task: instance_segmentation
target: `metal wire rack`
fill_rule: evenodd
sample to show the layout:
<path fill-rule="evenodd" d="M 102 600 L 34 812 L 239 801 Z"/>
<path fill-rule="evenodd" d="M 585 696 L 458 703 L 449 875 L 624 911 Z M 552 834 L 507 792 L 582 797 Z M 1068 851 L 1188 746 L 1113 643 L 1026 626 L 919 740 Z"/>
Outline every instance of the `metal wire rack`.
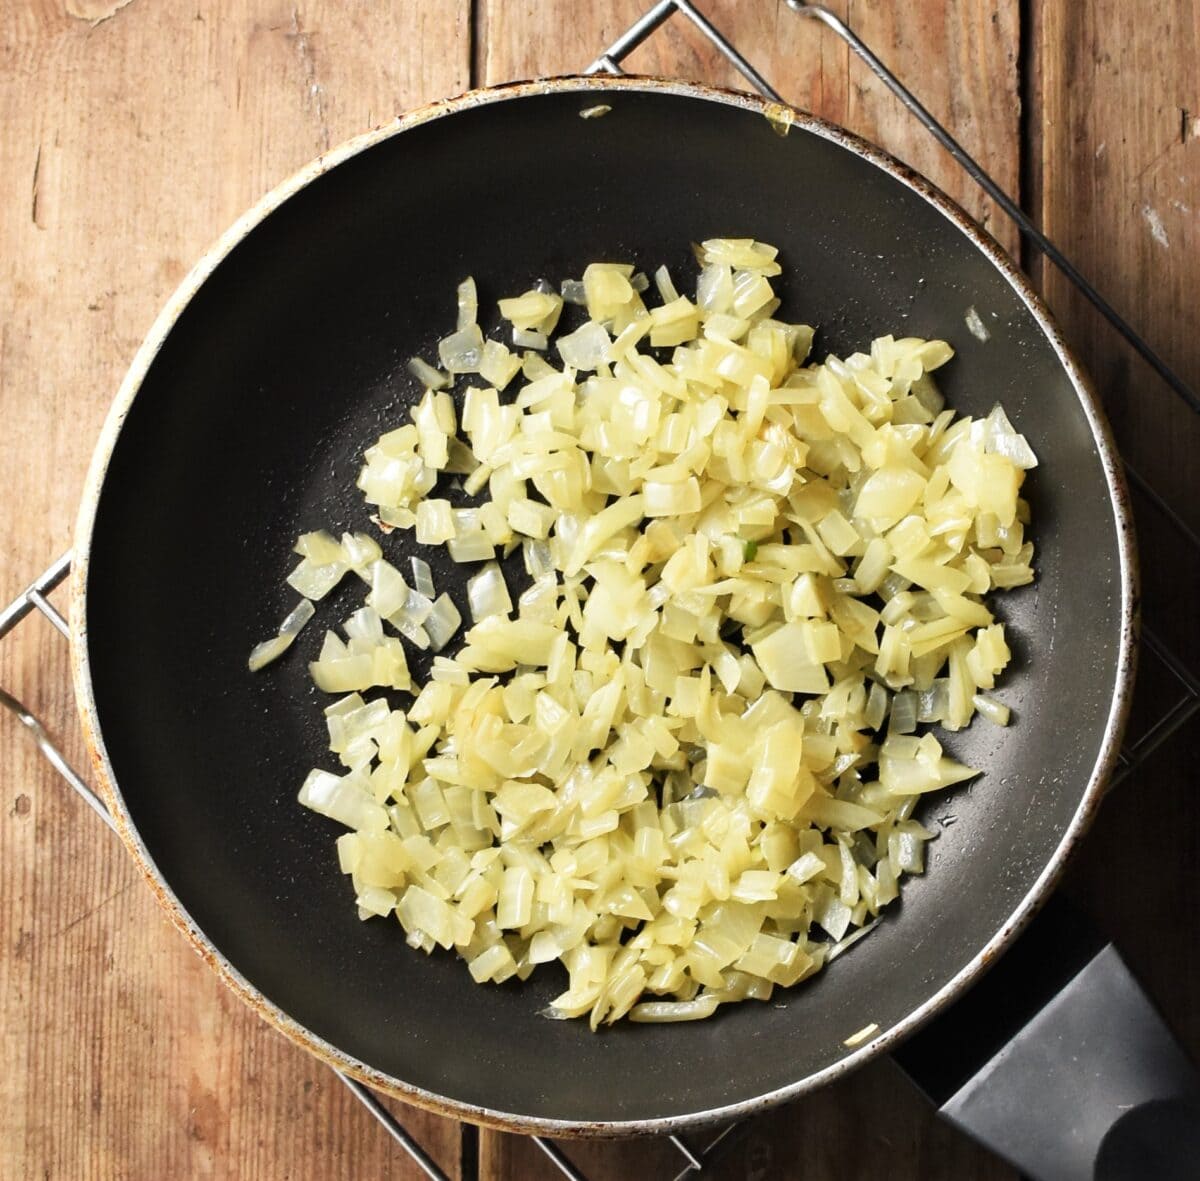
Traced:
<path fill-rule="evenodd" d="M 849 48 L 1015 224 L 1028 248 L 1055 265 L 1124 340 L 1196 414 L 1200 414 L 1200 395 L 1176 374 L 957 141 L 900 80 L 840 18 L 822 6 L 786 0 L 797 18 L 819 21 Z M 690 22 L 758 92 L 778 103 L 785 100 L 733 44 L 688 0 L 659 0 L 590 63 L 583 73 L 623 74 L 622 62 L 674 17 Z M 1170 675 L 1178 693 L 1171 704 L 1122 749 L 1113 785 L 1125 777 L 1200 710 L 1200 677 L 1180 654 L 1151 627 L 1142 626 L 1143 655 L 1152 655 Z M 0 641 L 33 612 L 40 612 L 68 640 L 70 627 L 48 597 L 70 572 L 72 554 L 67 551 L 0 612 Z M 115 823 L 97 794 L 73 768 L 37 718 L 22 703 L 0 687 L 0 702 L 26 727 L 48 761 L 108 827 L 115 830 Z M 447 1175 L 370 1089 L 357 1080 L 336 1071 L 339 1078 L 431 1181 L 450 1181 Z M 681 1163 L 673 1181 L 700 1177 L 737 1139 L 750 1121 L 741 1119 L 719 1127 L 697 1148 L 675 1134 L 667 1138 Z M 1134 488 L 1188 546 L 1200 555 L 1200 537 L 1128 462 L 1125 469 Z M 540 1136 L 531 1139 L 568 1181 L 588 1181 L 558 1143 Z"/>

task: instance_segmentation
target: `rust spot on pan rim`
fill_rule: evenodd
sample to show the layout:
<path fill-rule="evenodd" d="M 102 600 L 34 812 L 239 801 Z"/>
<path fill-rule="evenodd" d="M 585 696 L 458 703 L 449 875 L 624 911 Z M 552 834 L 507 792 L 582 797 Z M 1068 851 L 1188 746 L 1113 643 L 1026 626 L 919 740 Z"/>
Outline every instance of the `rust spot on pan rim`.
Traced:
<path fill-rule="evenodd" d="M 1048 895 L 1099 807 L 1107 781 L 1115 768 L 1130 703 L 1136 655 L 1138 578 L 1129 498 L 1117 452 L 1094 391 L 1038 295 L 1004 250 L 954 202 L 920 175 L 867 141 L 812 115 L 796 111 L 788 130 L 826 139 L 877 166 L 936 208 L 994 264 L 1033 316 L 1074 385 L 1099 452 L 1114 513 L 1121 587 L 1121 624 L 1115 688 L 1101 748 L 1077 810 L 1056 849 L 1029 892 L 991 939 L 956 975 L 898 1023 L 820 1071 L 750 1100 L 678 1116 L 616 1121 L 560 1121 L 467 1104 L 408 1084 L 352 1058 L 296 1021 L 257 990 L 213 944 L 185 910 L 144 846 L 118 787 L 100 729 L 89 664 L 86 590 L 95 513 L 111 454 L 127 414 L 154 359 L 184 309 L 220 262 L 269 214 L 328 170 L 407 130 L 478 106 L 543 94 L 579 94 L 590 99 L 608 94 L 650 92 L 709 101 L 770 117 L 778 106 L 752 95 L 677 81 L 642 78 L 568 77 L 481 89 L 423 106 L 322 155 L 270 192 L 219 238 L 172 294 L 133 360 L 104 425 L 87 476 L 77 523 L 70 591 L 72 675 L 83 731 L 103 798 L 114 818 L 121 838 L 168 915 L 202 957 L 234 992 L 290 1039 L 330 1065 L 397 1099 L 444 1115 L 517 1133 L 580 1137 L 669 1133 L 712 1122 L 748 1116 L 830 1083 L 893 1047 L 938 1013 L 986 969 L 1022 929 Z"/>

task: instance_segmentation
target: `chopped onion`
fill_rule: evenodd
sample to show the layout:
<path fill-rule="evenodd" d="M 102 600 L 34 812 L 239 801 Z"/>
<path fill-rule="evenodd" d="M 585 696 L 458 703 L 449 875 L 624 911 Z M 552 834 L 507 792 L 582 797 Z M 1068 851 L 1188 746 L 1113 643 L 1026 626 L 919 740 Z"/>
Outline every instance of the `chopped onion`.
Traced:
<path fill-rule="evenodd" d="M 460 533 L 447 543 L 447 550 L 451 558 L 456 562 L 484 561 L 495 557 L 495 546 L 482 529 L 464 533 Z"/>
<path fill-rule="evenodd" d="M 512 334 L 513 343 L 520 347 L 542 351 L 548 350 L 549 340 L 546 334 L 533 330 L 514 328 Z"/>
<path fill-rule="evenodd" d="M 346 562 L 353 571 L 362 577 L 373 563 L 382 557 L 382 550 L 378 543 L 366 533 L 346 533 L 342 535 L 341 546 Z"/>
<path fill-rule="evenodd" d="M 461 332 L 476 324 L 478 305 L 476 287 L 473 277 L 468 276 L 457 288 L 457 330 Z"/>
<path fill-rule="evenodd" d="M 457 531 L 449 502 L 441 499 L 422 500 L 417 506 L 414 523 L 417 542 L 424 544 L 438 544 L 452 540 L 456 536 Z"/>
<path fill-rule="evenodd" d="M 502 390 L 507 387 L 521 367 L 520 358 L 511 353 L 504 345 L 496 341 L 489 339 L 484 342 L 479 372 L 480 376 L 498 390 Z"/>
<path fill-rule="evenodd" d="M 971 306 L 967 310 L 965 317 L 966 326 L 973 336 L 981 342 L 986 343 L 990 338 L 990 334 L 975 307 Z"/>
<path fill-rule="evenodd" d="M 560 289 L 561 296 L 564 302 L 579 306 L 586 306 L 586 296 L 584 284 L 579 280 L 566 279 L 561 282 Z"/>
<path fill-rule="evenodd" d="M 714 993 L 708 992 L 688 1001 L 663 1002 L 659 1001 L 643 1002 L 634 1006 L 629 1015 L 632 1021 L 650 1023 L 665 1023 L 703 1019 L 713 1015 L 720 1002 Z"/>
<path fill-rule="evenodd" d="M 1037 466 L 1037 459 L 1025 438 L 1015 431 L 1001 406 L 997 404 L 989 415 L 986 421 L 985 450 L 990 453 L 1000 455 L 1006 459 L 1016 468 L 1027 470 Z"/>
<path fill-rule="evenodd" d="M 381 832 L 387 828 L 388 818 L 383 808 L 353 773 L 342 778 L 321 770 L 312 770 L 306 779 L 299 792 L 299 802 L 312 810 L 337 821 L 356 831 Z"/>
<path fill-rule="evenodd" d="M 678 300 L 681 296 L 674 284 L 668 269 L 665 264 L 656 269 L 654 277 L 657 289 L 664 304 L 669 304 Z"/>
<path fill-rule="evenodd" d="M 410 373 L 421 383 L 424 388 L 437 390 L 444 389 L 451 383 L 448 375 L 430 365 L 420 357 L 413 356 L 407 363 L 407 367 Z"/>
<path fill-rule="evenodd" d="M 432 650 L 438 652 L 445 646 L 461 626 L 461 615 L 447 594 L 441 593 L 434 602 L 430 613 L 425 620 L 424 625 Z"/>
<path fill-rule="evenodd" d="M 1008 725 L 1010 720 L 1010 708 L 987 694 L 975 694 L 972 698 L 972 702 L 976 710 L 989 721 L 996 725 L 1004 727 Z"/>
<path fill-rule="evenodd" d="M 370 566 L 370 579 L 371 591 L 367 598 L 368 604 L 372 606 L 379 615 L 386 618 L 391 616 L 405 606 L 409 593 L 409 588 L 399 571 L 382 559 Z"/>
<path fill-rule="evenodd" d="M 468 580 L 467 589 L 472 618 L 477 622 L 494 615 L 508 615 L 514 607 L 500 566 L 494 561 L 486 564 L 478 573 Z"/>
<path fill-rule="evenodd" d="M 257 671 L 283 654 L 294 640 L 294 636 L 281 634 L 255 645 L 251 651 L 248 662 L 250 672 Z"/>
<path fill-rule="evenodd" d="M 301 534 L 292 550 L 316 565 L 327 565 L 347 561 L 347 556 L 343 548 L 331 534 L 323 530 Z"/>
<path fill-rule="evenodd" d="M 315 613 L 315 609 L 310 601 L 305 599 L 300 601 L 286 617 L 280 625 L 279 635 L 295 638 Z"/>
<path fill-rule="evenodd" d="M 308 558 L 304 558 L 291 573 L 287 579 L 288 584 L 300 594 L 311 600 L 320 600 L 334 588 L 348 569 L 347 563 L 343 560 L 317 565 Z"/>
<path fill-rule="evenodd" d="M 646 308 L 649 279 L 625 262 L 595 262 L 557 290 L 545 280 L 499 305 L 524 355 L 482 335 L 473 280 L 459 286 L 457 329 L 438 344 L 448 374 L 479 373 L 480 380 L 452 398 L 442 372 L 412 363 L 426 391 L 404 421 L 367 448 L 357 484 L 380 522 L 479 567 L 466 582 L 472 626 L 453 648 L 463 616 L 411 552 L 411 586 L 368 534 L 304 533 L 289 582 L 306 597 L 273 638 L 253 649 L 251 668 L 279 654 L 348 569 L 367 583 L 366 601 L 326 637 L 309 671 L 318 689 L 341 696 L 325 712 L 331 753 L 345 773 L 311 772 L 300 802 L 349 828 L 336 845 L 361 918 L 395 914 L 414 949 L 455 948 L 478 983 L 526 977 L 542 963 L 562 962 L 568 985 L 545 1012 L 551 1017 L 668 1022 L 708 1018 L 720 1005 L 767 998 L 824 968 L 871 931 L 906 875 L 923 873 L 929 832 L 912 817 L 921 797 L 973 778 L 925 726 L 957 731 L 977 714 L 1004 726 L 1009 710 L 991 695 L 1012 654 L 984 595 L 1033 580 L 1029 511 L 1019 489 L 1036 456 L 999 407 L 983 420 L 956 419 L 929 374 L 954 356 L 946 341 L 880 336 L 861 352 L 809 362 L 814 328 L 778 320 L 776 248 L 747 238 L 705 240 L 692 299 L 663 266 L 654 273 L 661 306 Z M 544 356 L 565 303 L 586 307 L 587 321 L 555 339 L 557 365 Z M 519 548 L 531 582 L 514 601 L 499 562 Z M 412 681 L 407 646 L 439 652 L 423 685 Z M 466 504 L 435 495 L 442 473 L 452 474 Z M 851 1049 L 878 1031 L 872 1024 L 845 1040 Z"/>
<path fill-rule="evenodd" d="M 413 582 L 413 588 L 420 593 L 432 599 L 436 593 L 429 564 L 419 557 L 414 556 L 410 558 Z"/>
<path fill-rule="evenodd" d="M 478 325 L 471 323 L 439 341 L 438 347 L 439 359 L 443 367 L 451 374 L 478 372 L 483 359 L 483 337 Z"/>
<path fill-rule="evenodd" d="M 500 314 L 514 325 L 514 337 L 517 332 L 535 332 L 541 336 L 554 330 L 564 301 L 547 283 L 543 283 L 521 296 L 499 301 Z"/>
<path fill-rule="evenodd" d="M 848 1048 L 854 1048 L 871 1038 L 879 1029 L 878 1023 L 870 1023 L 848 1037 L 844 1040 L 843 1044 Z"/>
<path fill-rule="evenodd" d="M 578 371 L 591 371 L 596 369 L 607 360 L 607 356 L 611 341 L 608 333 L 599 322 L 589 321 L 573 333 L 559 338 L 556 347 L 564 364 Z"/>

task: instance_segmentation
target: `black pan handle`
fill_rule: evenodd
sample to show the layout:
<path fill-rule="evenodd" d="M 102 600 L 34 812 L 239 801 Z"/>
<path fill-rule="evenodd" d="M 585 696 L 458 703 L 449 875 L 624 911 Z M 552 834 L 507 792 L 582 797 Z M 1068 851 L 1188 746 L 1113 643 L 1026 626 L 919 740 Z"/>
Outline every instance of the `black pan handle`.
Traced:
<path fill-rule="evenodd" d="M 980 985 L 897 1052 L 897 1062 L 937 1105 L 942 1116 L 1038 1181 L 1191 1181 L 1200 1176 L 1200 1077 L 1113 945 L 1100 942 L 1061 900 L 1055 900 Z"/>

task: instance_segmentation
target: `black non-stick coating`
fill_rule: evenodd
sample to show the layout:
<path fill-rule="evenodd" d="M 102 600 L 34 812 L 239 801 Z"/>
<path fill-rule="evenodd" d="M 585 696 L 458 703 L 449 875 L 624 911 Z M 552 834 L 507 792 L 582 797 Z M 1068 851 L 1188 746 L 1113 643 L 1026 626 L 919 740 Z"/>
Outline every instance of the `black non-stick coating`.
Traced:
<path fill-rule="evenodd" d="M 453 1101 L 541 1120 L 628 1121 L 706 1112 L 789 1088 L 847 1055 L 842 1039 L 870 1022 L 893 1027 L 970 962 L 1032 889 L 1076 813 L 1101 746 L 1115 688 L 1121 613 L 1117 526 L 1096 444 L 1076 391 L 1051 345 L 1004 275 L 943 212 L 871 161 L 801 126 L 782 138 L 763 117 L 734 105 L 667 93 L 622 90 L 607 97 L 611 114 L 582 121 L 596 92 L 537 94 L 484 104 L 416 127 L 350 159 L 291 198 L 231 253 L 183 313 L 152 365 L 116 442 L 96 512 L 85 608 L 97 714 L 120 792 L 155 864 L 200 928 L 253 986 L 314 1034 L 393 1078 Z M 453 326 L 455 283 L 473 273 L 490 324 L 496 298 L 525 289 L 537 276 L 576 277 L 590 259 L 628 259 L 647 271 L 666 260 L 684 288 L 694 279 L 689 242 L 716 235 L 753 236 L 782 248 L 784 316 L 820 325 L 816 354 L 852 352 L 884 332 L 949 338 L 959 355 L 939 376 L 955 407 L 979 415 L 1001 400 L 1042 460 L 1027 484 L 1039 554 L 1037 585 L 997 599 L 1017 657 L 1002 691 L 1016 723 L 1006 732 L 979 723 L 947 741 L 954 754 L 987 769 L 975 784 L 932 800 L 923 814 L 936 833 L 927 876 L 911 881 L 879 930 L 813 982 L 693 1025 L 619 1026 L 593 1036 L 583 1023 L 549 1021 L 539 1013 L 564 983 L 556 968 L 502 987 L 477 987 L 455 956 L 410 951 L 395 921 L 359 922 L 332 845 L 339 827 L 297 805 L 295 792 L 310 766 L 327 765 L 320 695 L 309 686 L 304 665 L 362 594 L 352 580 L 323 604 L 291 653 L 265 673 L 247 674 L 246 656 L 296 601 L 284 582 L 298 531 L 367 527 L 367 512 L 353 486 L 361 451 L 382 429 L 402 423 L 418 390 L 404 363 Z M 460 597 L 466 573 L 426 551 L 439 584 Z M 415 543 L 398 531 L 382 541 L 387 555 L 403 569 Z M 973 305 L 991 334 L 982 344 L 963 325 Z"/>

